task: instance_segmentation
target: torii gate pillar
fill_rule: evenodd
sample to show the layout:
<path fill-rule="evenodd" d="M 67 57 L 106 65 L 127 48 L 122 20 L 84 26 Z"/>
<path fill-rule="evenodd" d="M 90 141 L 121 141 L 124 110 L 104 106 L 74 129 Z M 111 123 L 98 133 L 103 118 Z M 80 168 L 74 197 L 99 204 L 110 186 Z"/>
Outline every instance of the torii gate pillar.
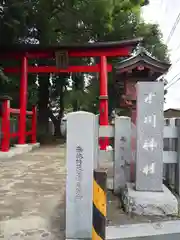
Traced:
<path fill-rule="evenodd" d="M 108 125 L 108 85 L 107 68 L 107 60 L 106 56 L 101 56 L 100 59 L 100 94 L 99 98 L 100 102 L 99 109 L 100 117 L 99 121 L 101 127 L 102 124 L 104 126 Z M 99 141 L 101 151 L 102 150 L 106 150 L 106 148 L 109 144 L 109 140 L 106 136 L 106 138 L 101 138 Z"/>

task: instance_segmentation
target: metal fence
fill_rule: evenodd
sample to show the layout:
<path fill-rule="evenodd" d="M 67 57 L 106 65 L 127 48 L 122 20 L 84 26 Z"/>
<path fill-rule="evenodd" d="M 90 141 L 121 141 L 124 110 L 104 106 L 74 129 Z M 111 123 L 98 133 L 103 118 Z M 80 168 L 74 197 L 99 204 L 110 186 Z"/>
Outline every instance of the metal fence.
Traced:
<path fill-rule="evenodd" d="M 167 185 L 173 190 L 175 190 L 180 196 L 180 166 L 180 118 L 169 118 L 165 119 L 164 120 L 164 149 L 163 156 L 164 168 L 164 172 L 163 177 L 166 184 Z"/>
<path fill-rule="evenodd" d="M 180 118 L 167 118 L 169 119 L 164 119 L 164 136 L 163 143 L 164 141 L 163 158 L 164 168 L 162 177 L 165 184 L 174 191 L 180 195 Z M 115 143 L 114 143 L 112 148 L 107 149 L 107 151 L 103 150 L 99 150 L 99 162 L 103 162 L 112 168 L 112 172 L 115 167 L 112 165 L 114 165 L 115 153 Z M 115 125 L 112 125 L 107 127 L 101 126 L 99 129 L 99 137 L 103 137 L 108 136 L 106 137 L 114 138 L 115 134 Z M 135 125 L 131 125 L 131 138 L 135 137 L 136 133 Z M 126 175 L 130 175 L 130 166 L 128 166 L 128 162 L 125 161 Z M 132 155 L 132 150 L 131 148 L 131 152 L 132 156 L 131 160 L 136 161 L 135 157 L 136 153 L 136 152 L 135 148 L 134 150 Z M 127 178 L 129 181 L 130 176 L 126 176 L 126 180 Z M 134 171 L 135 169 L 135 164 L 134 166 Z"/>

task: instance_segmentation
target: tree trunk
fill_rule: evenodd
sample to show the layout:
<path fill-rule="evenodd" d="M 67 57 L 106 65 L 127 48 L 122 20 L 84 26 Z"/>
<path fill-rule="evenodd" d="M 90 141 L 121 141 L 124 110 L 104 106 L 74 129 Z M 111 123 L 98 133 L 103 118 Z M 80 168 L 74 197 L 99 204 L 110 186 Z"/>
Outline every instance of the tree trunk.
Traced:
<path fill-rule="evenodd" d="M 60 109 L 59 113 L 58 118 L 60 121 L 61 123 L 62 116 L 63 118 L 64 110 L 64 94 L 63 90 L 64 86 L 62 84 L 60 87 L 60 96 L 59 105 Z"/>
<path fill-rule="evenodd" d="M 58 138 L 62 137 L 60 125 L 61 125 L 61 119 L 58 119 L 53 115 L 52 110 L 49 109 L 49 113 L 47 114 L 49 114 L 49 118 L 50 118 L 54 126 L 54 136 Z"/>
<path fill-rule="evenodd" d="M 61 126 L 61 122 L 64 112 L 64 98 L 63 85 L 61 85 L 60 88 L 60 98 L 59 103 L 60 111 L 59 109 L 58 119 L 55 121 L 54 126 L 55 131 L 54 132 L 54 136 L 58 137 L 62 137 L 62 134 L 60 126 Z"/>
<path fill-rule="evenodd" d="M 48 107 L 49 101 L 49 76 L 47 76 L 41 75 L 43 76 L 39 76 L 39 86 L 38 99 L 39 97 L 38 104 L 39 109 L 38 120 L 38 128 L 40 129 L 41 133 L 48 133 L 49 131 L 49 111 Z"/>
<path fill-rule="evenodd" d="M 73 110 L 73 112 L 81 110 L 80 109 L 80 105 L 78 100 L 74 100 L 72 104 Z"/>
<path fill-rule="evenodd" d="M 62 137 L 60 126 L 61 122 L 60 120 L 56 120 L 53 124 L 54 124 L 54 136 L 58 138 Z"/>
<path fill-rule="evenodd" d="M 63 81 L 62 83 L 63 84 L 61 84 L 57 86 L 58 88 L 58 94 L 60 95 L 59 104 L 59 110 L 60 108 L 58 115 L 58 117 L 55 117 L 51 109 L 49 109 L 49 118 L 51 119 L 54 126 L 54 136 L 58 138 L 61 138 L 62 137 L 61 126 L 61 122 L 64 112 L 64 88 L 66 84 L 66 83 L 67 82 L 62 80 L 65 80 L 63 79 L 63 75 L 66 79 L 66 73 L 65 75 L 61 74 L 57 80 L 56 78 L 56 81 L 60 80 L 58 81 Z"/>

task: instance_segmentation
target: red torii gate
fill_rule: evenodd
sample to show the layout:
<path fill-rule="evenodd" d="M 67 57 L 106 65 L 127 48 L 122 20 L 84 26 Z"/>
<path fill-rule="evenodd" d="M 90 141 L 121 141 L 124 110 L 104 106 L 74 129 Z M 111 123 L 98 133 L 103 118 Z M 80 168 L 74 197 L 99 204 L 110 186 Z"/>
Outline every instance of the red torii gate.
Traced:
<path fill-rule="evenodd" d="M 116 42 L 105 42 L 82 44 L 51 46 L 43 46 L 36 44 L 29 44 L 6 46 L 0 46 L 0 59 L 22 59 L 22 64 L 21 68 L 13 67 L 5 67 L 4 70 L 5 73 L 21 73 L 20 88 L 20 102 L 19 137 L 19 144 L 25 144 L 26 138 L 26 118 L 27 96 L 28 73 L 50 73 L 73 72 L 100 72 L 100 92 L 99 96 L 100 102 L 99 110 L 100 116 L 100 125 L 108 125 L 108 99 L 107 76 L 107 72 L 110 72 L 112 70 L 112 66 L 107 64 L 107 57 L 122 57 L 129 56 L 131 53 L 133 48 L 142 41 L 141 37 L 136 39 Z M 66 57 L 100 57 L 100 63 L 92 66 L 68 66 L 61 68 L 53 66 L 28 66 L 28 59 L 37 59 L 42 58 L 55 59 L 56 55 L 59 52 L 64 53 Z M 101 149 L 105 149 L 108 143 L 108 139 L 101 139 L 100 145 Z"/>

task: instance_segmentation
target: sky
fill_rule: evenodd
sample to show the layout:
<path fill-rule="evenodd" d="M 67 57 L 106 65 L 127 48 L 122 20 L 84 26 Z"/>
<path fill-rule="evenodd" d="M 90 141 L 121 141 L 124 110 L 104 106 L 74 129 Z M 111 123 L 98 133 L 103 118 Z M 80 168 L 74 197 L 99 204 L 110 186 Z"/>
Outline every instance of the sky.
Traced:
<path fill-rule="evenodd" d="M 169 52 L 171 62 L 172 66 L 166 75 L 166 78 L 169 84 L 168 92 L 166 96 L 166 102 L 163 109 L 174 108 L 180 108 L 180 80 L 177 79 L 180 78 L 180 0 L 150 0 L 150 4 L 142 9 L 142 13 L 144 20 L 151 23 L 157 23 L 163 35 L 163 42 L 167 44 Z M 172 32 L 175 22 L 177 23 L 174 29 L 173 34 Z"/>

